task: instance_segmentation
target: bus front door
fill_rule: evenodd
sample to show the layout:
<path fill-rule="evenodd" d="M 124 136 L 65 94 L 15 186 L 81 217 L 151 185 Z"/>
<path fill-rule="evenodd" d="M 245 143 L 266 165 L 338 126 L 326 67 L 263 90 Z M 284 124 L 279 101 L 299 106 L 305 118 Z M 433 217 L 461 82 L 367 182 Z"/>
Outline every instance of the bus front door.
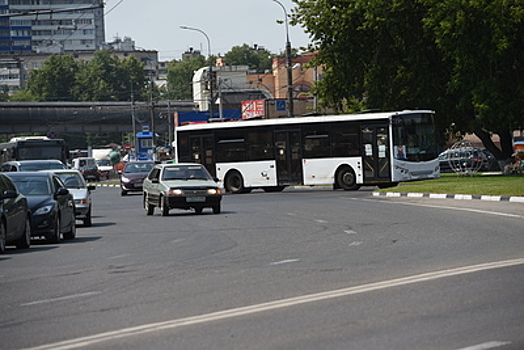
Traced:
<path fill-rule="evenodd" d="M 364 177 L 364 183 L 371 184 L 373 183 L 390 182 L 390 165 L 388 133 L 388 125 L 374 125 L 365 125 L 361 127 Z"/>
<path fill-rule="evenodd" d="M 212 176 L 216 176 L 216 167 L 214 166 L 213 141 L 212 135 L 201 135 L 197 136 L 191 136 L 189 141 L 190 143 L 191 161 L 197 163 L 204 165 L 211 174 Z"/>
<path fill-rule="evenodd" d="M 279 186 L 300 184 L 302 184 L 302 179 L 301 145 L 300 134 L 298 130 L 287 130 L 285 131 L 275 131 L 275 149 L 276 155 L 275 155 L 277 171 L 277 180 Z"/>

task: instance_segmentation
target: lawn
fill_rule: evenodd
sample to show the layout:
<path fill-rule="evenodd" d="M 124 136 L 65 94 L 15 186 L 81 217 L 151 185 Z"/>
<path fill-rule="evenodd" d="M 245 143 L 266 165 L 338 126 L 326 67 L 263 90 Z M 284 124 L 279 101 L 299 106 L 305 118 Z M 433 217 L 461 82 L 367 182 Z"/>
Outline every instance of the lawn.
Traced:
<path fill-rule="evenodd" d="M 459 176 L 455 174 L 441 174 L 441 178 L 439 179 L 400 183 L 398 186 L 382 190 L 380 192 L 396 192 L 419 193 L 459 194 L 478 195 L 511 196 L 524 196 L 524 176 L 518 176 L 510 175 L 506 176 L 500 175 L 484 175 L 478 174 L 474 176 Z"/>

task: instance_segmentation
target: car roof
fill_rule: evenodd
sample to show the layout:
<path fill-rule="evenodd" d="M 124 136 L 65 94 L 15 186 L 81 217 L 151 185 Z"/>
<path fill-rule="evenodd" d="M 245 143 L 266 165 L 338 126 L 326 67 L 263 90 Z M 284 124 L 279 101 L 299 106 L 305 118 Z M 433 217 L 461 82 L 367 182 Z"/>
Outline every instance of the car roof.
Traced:
<path fill-rule="evenodd" d="M 10 177 L 14 177 L 19 178 L 31 176 L 29 177 L 48 177 L 48 178 L 54 175 L 53 173 L 44 171 L 28 171 L 24 172 L 11 172 L 3 173 Z"/>
<path fill-rule="evenodd" d="M 50 163 L 63 164 L 63 162 L 59 160 L 54 159 L 52 159 L 47 160 L 28 160 L 10 161 L 3 163 L 6 164 L 27 164 L 46 163 Z"/>
<path fill-rule="evenodd" d="M 203 164 L 197 163 L 191 163 L 187 162 L 189 163 L 166 163 L 158 164 L 155 166 L 160 167 L 178 166 L 202 166 L 203 168 Z"/>
<path fill-rule="evenodd" d="M 55 174 L 62 173 L 74 173 L 79 175 L 82 176 L 82 174 L 79 170 L 75 169 L 46 169 L 44 170 L 40 170 L 37 172 L 42 172 L 57 173 Z"/>

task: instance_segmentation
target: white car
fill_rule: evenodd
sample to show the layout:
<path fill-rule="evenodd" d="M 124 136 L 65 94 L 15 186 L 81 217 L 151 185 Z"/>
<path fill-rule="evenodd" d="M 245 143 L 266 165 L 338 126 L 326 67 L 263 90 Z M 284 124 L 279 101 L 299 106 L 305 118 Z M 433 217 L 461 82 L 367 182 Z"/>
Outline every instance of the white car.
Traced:
<path fill-rule="evenodd" d="M 71 169 L 66 169 L 62 170 L 48 170 L 59 176 L 59 177 L 65 186 L 74 197 L 76 220 L 82 220 L 84 225 L 88 227 L 92 225 L 92 202 L 91 191 L 95 190 L 96 186 L 86 184 L 84 177 L 79 170 Z"/>

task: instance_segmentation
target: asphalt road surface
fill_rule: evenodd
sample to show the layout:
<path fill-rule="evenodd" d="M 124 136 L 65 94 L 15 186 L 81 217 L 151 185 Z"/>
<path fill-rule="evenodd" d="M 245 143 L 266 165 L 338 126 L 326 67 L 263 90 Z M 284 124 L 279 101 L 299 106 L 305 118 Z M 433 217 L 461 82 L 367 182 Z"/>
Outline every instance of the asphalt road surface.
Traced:
<path fill-rule="evenodd" d="M 524 203 L 372 197 L 370 188 L 354 192 L 334 191 L 326 188 L 285 190 L 281 193 L 254 192 L 250 194 L 224 196 L 221 214 L 215 215 L 207 208 L 201 216 L 189 211 L 172 210 L 170 216 L 161 217 L 158 208 L 153 216 L 145 216 L 139 195 L 120 196 L 119 188 L 98 188 L 94 193 L 93 227 L 78 227 L 77 239 L 56 245 L 36 241 L 28 251 L 9 250 L 0 257 L 0 349 L 389 349 L 524 349 Z"/>

